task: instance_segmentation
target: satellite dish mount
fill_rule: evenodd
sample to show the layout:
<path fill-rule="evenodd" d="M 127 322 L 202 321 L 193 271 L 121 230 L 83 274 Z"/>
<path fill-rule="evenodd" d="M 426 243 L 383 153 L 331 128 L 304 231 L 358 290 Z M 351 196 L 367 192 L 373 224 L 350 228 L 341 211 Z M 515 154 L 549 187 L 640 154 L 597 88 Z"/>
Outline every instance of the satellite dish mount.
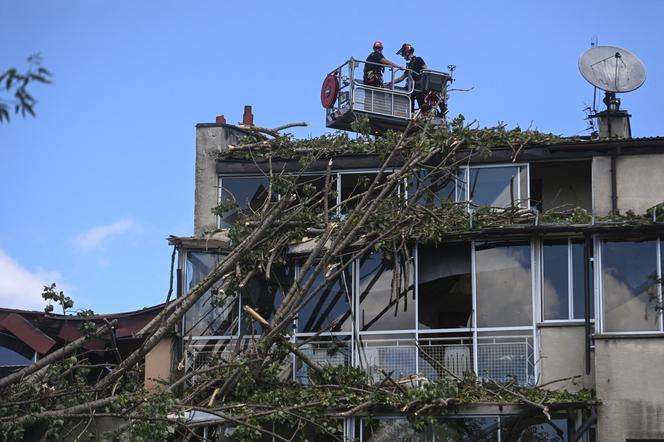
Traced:
<path fill-rule="evenodd" d="M 598 113 L 595 108 L 589 118 L 597 118 L 599 123 L 599 138 L 631 138 L 630 116 L 628 112 L 620 109 L 621 100 L 617 97 L 615 93 L 623 93 L 632 91 L 640 87 L 645 81 L 645 67 L 638 58 L 627 50 L 611 46 L 594 46 L 587 50 L 579 59 L 579 68 L 583 77 L 595 87 L 605 91 L 604 103 L 607 109 Z"/>

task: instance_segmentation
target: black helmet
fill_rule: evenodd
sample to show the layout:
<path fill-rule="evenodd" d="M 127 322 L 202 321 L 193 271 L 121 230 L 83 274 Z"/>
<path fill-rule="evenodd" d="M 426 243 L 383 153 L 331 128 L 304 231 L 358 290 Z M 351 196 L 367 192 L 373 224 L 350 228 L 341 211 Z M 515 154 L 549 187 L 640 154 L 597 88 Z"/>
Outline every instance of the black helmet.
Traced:
<path fill-rule="evenodd" d="M 379 49 L 381 50 L 383 49 L 383 45 L 381 41 L 375 41 L 373 45 L 373 49 L 375 50 Z"/>
<path fill-rule="evenodd" d="M 414 53 L 415 49 L 412 45 L 408 43 L 404 43 L 400 49 L 396 54 L 399 55 L 405 55 L 409 53 Z"/>

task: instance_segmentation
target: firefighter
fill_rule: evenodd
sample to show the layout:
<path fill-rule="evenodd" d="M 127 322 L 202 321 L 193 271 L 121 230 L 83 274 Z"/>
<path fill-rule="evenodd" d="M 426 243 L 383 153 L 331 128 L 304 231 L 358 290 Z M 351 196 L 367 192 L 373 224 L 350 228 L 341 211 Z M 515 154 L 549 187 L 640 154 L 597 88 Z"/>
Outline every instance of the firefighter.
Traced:
<path fill-rule="evenodd" d="M 363 72 L 363 81 L 365 85 L 377 87 L 382 87 L 383 83 L 383 78 L 384 66 L 379 66 L 378 64 L 390 66 L 397 68 L 400 67 L 384 57 L 382 53 L 383 45 L 380 41 L 375 41 L 373 45 L 373 51 L 366 59 Z"/>
<path fill-rule="evenodd" d="M 420 57 L 414 55 L 415 49 L 410 43 L 404 43 L 396 55 L 400 55 L 407 61 L 406 68 L 409 70 L 414 83 L 414 89 L 412 93 L 413 105 L 416 100 L 418 104 L 418 108 L 422 108 L 424 101 L 424 92 L 422 89 L 422 78 L 421 71 L 427 69 L 425 61 Z M 394 80 L 394 84 L 401 82 L 408 77 L 408 71 Z M 392 82 L 384 83 L 384 87 L 390 87 Z"/>

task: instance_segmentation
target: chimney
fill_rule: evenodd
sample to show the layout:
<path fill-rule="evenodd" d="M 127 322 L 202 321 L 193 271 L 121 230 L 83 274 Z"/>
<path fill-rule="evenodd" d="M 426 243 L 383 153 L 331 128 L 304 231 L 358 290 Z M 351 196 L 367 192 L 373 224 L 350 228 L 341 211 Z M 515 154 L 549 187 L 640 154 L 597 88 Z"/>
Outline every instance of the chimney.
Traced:
<path fill-rule="evenodd" d="M 601 112 L 597 113 L 598 124 L 599 128 L 599 139 L 627 139 L 631 138 L 631 130 L 630 119 L 631 115 L 626 111 L 620 109 L 621 100 L 615 96 L 615 92 L 606 92 L 603 102 L 607 105 L 607 109 Z"/>
<path fill-rule="evenodd" d="M 243 126 L 252 127 L 254 126 L 253 119 L 252 109 L 251 105 L 245 105 L 244 108 L 242 123 Z"/>
<path fill-rule="evenodd" d="M 216 117 L 215 123 L 218 124 L 226 124 L 226 120 L 224 115 L 220 115 Z"/>

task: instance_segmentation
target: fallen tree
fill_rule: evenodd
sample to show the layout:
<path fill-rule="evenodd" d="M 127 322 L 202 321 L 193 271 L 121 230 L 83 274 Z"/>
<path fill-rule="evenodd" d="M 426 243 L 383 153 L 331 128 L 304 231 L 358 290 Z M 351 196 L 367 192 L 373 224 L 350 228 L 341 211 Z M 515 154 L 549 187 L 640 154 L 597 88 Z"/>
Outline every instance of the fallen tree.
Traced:
<path fill-rule="evenodd" d="M 90 379 L 91 368 L 80 348 L 83 341 L 108 332 L 114 324 L 105 324 L 37 363 L 0 380 L 0 427 L 3 440 L 14 440 L 38 434 L 42 439 L 71 437 L 98 438 L 100 419 L 112 419 L 115 425 L 108 438 L 129 434 L 134 440 L 201 439 L 205 429 L 239 439 L 255 439 L 267 435 L 278 440 L 340 440 L 339 420 L 373 410 L 386 410 L 407 416 L 414 429 L 421 429 L 439 415 L 467 404 L 488 402 L 521 405 L 548 418 L 551 408 L 562 403 L 592 403 L 589 392 L 576 394 L 479 379 L 470 374 L 462 378 L 450 372 L 434 383 L 419 379 L 395 379 L 387 372 L 377 381 L 356 367 L 322 367 L 308 358 L 290 338 L 290 325 L 303 307 L 357 259 L 373 251 L 381 251 L 394 262 L 392 292 L 397 301 L 413 282 L 404 264 L 412 260 L 411 249 L 416 242 L 443 243 L 448 236 L 479 228 L 538 223 L 543 215 L 515 206 L 497 209 L 483 208 L 469 214 L 465 205 L 451 202 L 433 203 L 432 189 L 456 177 L 456 170 L 474 155 L 490 155 L 492 148 L 509 146 L 515 160 L 526 145 L 558 142 L 561 138 L 533 131 L 508 130 L 502 125 L 482 129 L 460 117 L 444 127 L 430 127 L 426 119 L 416 120 L 403 134 L 389 133 L 379 139 L 366 134 L 353 140 L 344 134 L 296 141 L 278 129 L 254 129 L 252 135 L 223 155 L 253 159 L 296 158 L 302 163 L 300 173 L 286 173 L 270 168 L 268 194 L 261 208 L 245 213 L 228 233 L 231 245 L 212 271 L 185 295 L 167 303 L 161 313 L 140 332 L 144 340 L 138 349 L 98 378 Z M 283 298 L 272 318 L 266 319 L 250 308 L 246 313 L 263 327 L 260 335 L 241 336 L 203 366 L 183 372 L 160 392 L 148 392 L 141 386 L 144 356 L 181 322 L 182 317 L 203 296 L 213 290 L 217 303 L 231 302 L 253 277 L 278 282 L 277 269 L 289 264 L 291 247 L 305 242 L 309 249 L 290 285 L 281 287 Z M 331 163 L 335 155 L 351 152 L 372 153 L 382 158 L 377 174 L 342 204 L 331 203 L 336 192 L 331 175 Z M 300 184 L 298 180 L 313 162 L 329 161 L 322 189 Z M 292 382 L 292 356 L 312 369 L 306 385 Z M 556 218 L 584 222 L 584 214 L 574 210 L 556 214 Z M 234 201 L 223 201 L 215 210 L 220 214 L 235 207 Z M 406 193 L 405 184 L 417 179 L 422 185 Z M 398 159 L 399 168 L 391 166 Z"/>

